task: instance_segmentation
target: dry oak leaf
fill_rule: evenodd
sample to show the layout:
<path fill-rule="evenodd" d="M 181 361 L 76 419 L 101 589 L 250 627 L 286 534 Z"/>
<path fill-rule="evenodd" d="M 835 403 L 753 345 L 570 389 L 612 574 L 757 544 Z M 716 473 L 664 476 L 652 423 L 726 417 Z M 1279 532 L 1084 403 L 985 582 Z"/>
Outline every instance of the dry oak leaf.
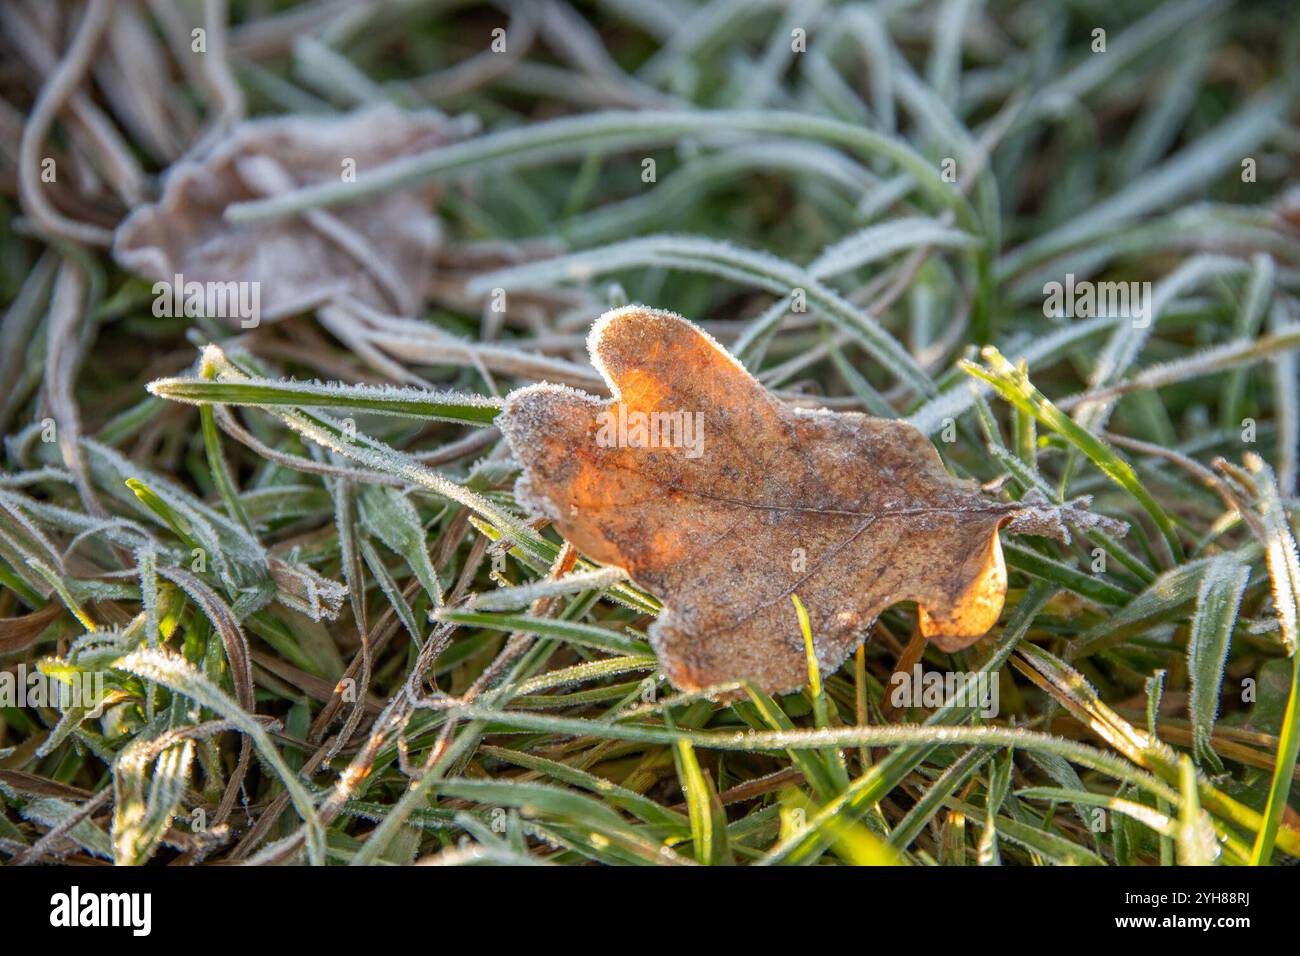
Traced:
<path fill-rule="evenodd" d="M 595 561 L 620 567 L 665 604 L 649 634 L 665 675 L 681 690 L 746 680 L 770 692 L 787 692 L 807 683 L 807 657 L 790 595 L 796 592 L 808 610 L 819 667 L 828 675 L 862 642 L 874 617 L 897 601 L 917 601 L 921 632 L 947 652 L 969 646 L 997 623 L 1008 582 L 997 529 L 1031 509 L 989 499 L 973 483 L 949 476 L 929 440 L 907 423 L 857 414 L 793 408 L 776 399 L 709 335 L 679 316 L 634 306 L 608 312 L 594 324 L 588 342 L 593 364 L 610 385 L 614 397 L 608 402 L 563 386 L 541 383 L 512 392 L 498 421 L 524 470 L 515 492 L 524 506 L 551 519 L 563 536 Z M 659 447 L 637 447 L 637 426 L 659 423 Z"/>
<path fill-rule="evenodd" d="M 344 294 L 380 309 L 411 315 L 422 295 L 440 237 L 440 224 L 432 209 L 433 191 L 426 187 L 392 191 L 362 203 L 265 222 L 234 225 L 223 218 L 228 206 L 312 184 L 337 181 L 351 169 L 358 178 L 375 166 L 444 144 L 455 132 L 446 117 L 433 111 L 406 112 L 385 104 L 336 117 L 292 115 L 243 121 L 219 140 L 202 143 L 167 170 L 159 202 L 138 207 L 117 228 L 113 254 L 121 267 L 156 282 L 172 283 L 178 274 L 187 283 L 255 283 L 260 298 L 258 319 L 271 321 L 309 310 Z"/>

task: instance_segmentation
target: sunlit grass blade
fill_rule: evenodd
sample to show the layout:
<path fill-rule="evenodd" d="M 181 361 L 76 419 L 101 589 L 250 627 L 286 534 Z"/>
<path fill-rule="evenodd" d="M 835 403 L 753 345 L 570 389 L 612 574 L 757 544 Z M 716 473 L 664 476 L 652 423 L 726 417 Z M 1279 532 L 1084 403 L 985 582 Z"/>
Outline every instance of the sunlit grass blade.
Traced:
<path fill-rule="evenodd" d="M 693 847 L 697 864 L 727 865 L 735 863 L 727 839 L 727 821 L 715 788 L 701 767 L 691 743 L 679 738 L 674 749 L 674 759 L 680 784 L 688 805 Z"/>

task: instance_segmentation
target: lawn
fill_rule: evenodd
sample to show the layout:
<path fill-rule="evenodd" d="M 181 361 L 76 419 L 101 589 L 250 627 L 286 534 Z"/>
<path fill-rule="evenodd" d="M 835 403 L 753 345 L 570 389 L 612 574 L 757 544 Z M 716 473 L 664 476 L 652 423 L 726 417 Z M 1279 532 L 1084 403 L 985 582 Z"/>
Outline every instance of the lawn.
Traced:
<path fill-rule="evenodd" d="M 20 0 L 0 28 L 0 691 L 0 863 L 220 864 L 1267 865 L 1299 859 L 1300 530 L 1300 20 L 1287 2 L 693 0 L 121 3 Z M 835 652 L 820 589 L 858 596 L 848 538 L 818 555 L 816 575 L 786 561 L 786 538 L 730 530 L 697 551 L 699 510 L 720 486 L 667 488 L 651 507 L 614 468 L 582 471 L 584 495 L 624 519 L 619 547 L 568 529 L 577 512 L 539 506 L 551 482 L 534 459 L 588 461 L 582 440 L 518 424 L 518 389 L 544 381 L 609 399 L 610 370 L 587 351 L 594 322 L 626 306 L 684 316 L 726 350 L 795 421 L 890 419 L 996 509 L 1033 518 L 997 528 L 1005 600 L 988 633 L 940 648 L 917 601 L 889 594 Z M 760 498 L 778 441 L 713 424 L 750 408 L 685 360 L 646 372 L 666 346 L 648 333 L 631 361 L 640 398 L 691 386 L 712 396 L 685 464 Z M 737 620 L 770 613 L 785 631 L 732 646 L 711 626 L 690 635 L 717 663 L 700 687 L 666 637 L 686 587 Z M 763 686 L 752 647 L 769 638 L 808 665 L 798 687 Z M 931 526 L 861 532 L 922 576 Z M 809 522 L 827 517 L 818 490 L 846 484 L 829 451 L 802 478 Z M 600 555 L 652 552 L 674 572 L 645 571 Z M 745 448 L 735 468 L 718 464 L 724 439 Z"/>

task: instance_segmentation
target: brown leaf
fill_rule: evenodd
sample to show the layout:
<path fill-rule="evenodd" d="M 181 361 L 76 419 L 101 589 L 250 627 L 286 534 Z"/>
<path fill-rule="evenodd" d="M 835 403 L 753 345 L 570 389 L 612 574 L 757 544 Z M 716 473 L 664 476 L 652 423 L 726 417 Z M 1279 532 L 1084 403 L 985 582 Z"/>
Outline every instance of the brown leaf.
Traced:
<path fill-rule="evenodd" d="M 113 255 L 123 268 L 153 280 L 171 283 L 179 273 L 187 283 L 259 282 L 260 319 L 273 320 L 315 307 L 344 292 L 379 309 L 410 315 L 425 283 L 439 234 L 429 189 L 391 191 L 362 203 L 266 222 L 232 225 L 222 218 L 227 206 L 310 184 L 339 181 L 351 160 L 358 180 L 376 165 L 438 145 L 449 137 L 447 120 L 436 112 L 405 112 L 386 105 L 335 118 L 296 116 L 243 122 L 220 140 L 177 162 L 168 170 L 160 202 L 138 208 L 117 229 Z"/>
<path fill-rule="evenodd" d="M 564 386 L 537 384 L 511 393 L 499 423 L 525 470 L 516 490 L 521 503 L 550 518 L 565 537 L 596 561 L 621 567 L 666 605 L 649 632 L 666 675 L 682 690 L 745 679 L 769 691 L 791 691 L 807 681 L 806 655 L 790 595 L 796 592 L 809 611 L 820 668 L 829 675 L 861 642 L 877 614 L 899 601 L 917 601 L 921 632 L 947 651 L 968 647 L 996 623 L 1004 602 L 1006 573 L 997 529 L 1022 509 L 984 497 L 975 484 L 948 476 L 930 442 L 909 424 L 857 414 L 793 409 L 773 397 L 706 333 L 680 317 L 635 306 L 606 313 L 588 337 L 593 363 L 609 383 L 614 397 L 608 403 Z M 636 424 L 654 424 L 659 414 L 657 447 L 637 447 Z"/>

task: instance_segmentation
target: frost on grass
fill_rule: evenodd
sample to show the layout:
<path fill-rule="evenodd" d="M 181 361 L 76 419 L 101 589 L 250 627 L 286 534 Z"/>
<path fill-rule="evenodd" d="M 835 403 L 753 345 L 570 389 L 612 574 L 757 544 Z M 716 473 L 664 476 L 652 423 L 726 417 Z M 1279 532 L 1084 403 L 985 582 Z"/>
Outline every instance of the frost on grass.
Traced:
<path fill-rule="evenodd" d="M 1300 193 L 1285 182 L 1298 150 L 1285 122 L 1297 71 L 1278 23 L 1215 0 L 1171 0 L 1107 24 L 1109 54 L 1088 51 L 1088 23 L 1071 18 L 1050 65 L 1024 20 L 1036 5 L 679 3 L 509 4 L 509 53 L 472 55 L 439 37 L 485 36 L 481 5 L 294 3 L 203 6 L 208 54 L 194 57 L 175 4 L 92 4 L 80 20 L 35 15 L 38 3 L 8 5 L 3 44 L 29 67 L 10 76 L 24 181 L 5 248 L 30 271 L 0 322 L 0 432 L 8 432 L 0 494 L 0 661 L 116 672 L 103 718 L 38 711 L 0 723 L 0 860 L 233 864 L 291 860 L 318 815 L 311 854 L 331 862 L 680 862 L 851 863 L 827 769 L 859 780 L 883 746 L 913 767 L 878 806 L 905 861 L 1157 864 L 1173 839 L 1182 862 L 1211 862 L 1218 833 L 1227 863 L 1300 852 L 1294 828 L 1259 826 L 1231 798 L 1282 811 L 1300 732 L 1281 724 L 1297 637 L 1295 524 Z M 701 703 L 740 686 L 727 681 L 671 693 L 641 637 L 660 606 L 609 566 L 580 560 L 560 582 L 525 582 L 554 563 L 556 530 L 516 521 L 515 499 L 564 523 L 586 519 L 592 555 L 640 537 L 636 579 L 692 575 L 699 591 L 666 590 L 658 646 L 673 662 L 720 650 L 790 655 L 788 685 L 808 683 L 789 590 L 812 606 L 823 677 L 850 641 L 858 575 L 878 574 L 882 603 L 922 579 L 939 586 L 961 579 L 927 557 L 948 520 L 1003 525 L 945 548 L 1003 543 L 1015 562 L 1003 625 L 953 665 L 1039 686 L 983 727 L 964 727 L 958 703 L 876 714 L 899 648 L 883 639 L 827 684 L 833 721 L 794 694 L 754 709 Z M 713 391 L 699 369 L 618 379 L 620 400 L 661 408 L 681 379 L 697 393 L 672 407 L 706 416 L 703 458 L 575 443 L 549 430 L 557 408 L 600 414 L 609 396 L 573 331 L 628 294 L 709 321 L 706 326 L 771 387 L 911 422 L 959 473 L 992 479 L 949 513 L 906 514 L 910 472 L 867 444 L 874 419 L 728 400 L 753 382 L 725 365 Z M 177 372 L 190 321 L 153 322 L 115 261 L 50 240 L 73 230 L 101 245 L 132 209 L 117 252 L 151 279 L 259 283 L 267 317 L 346 291 L 345 297 L 262 333 L 224 370 L 220 322 L 202 323 L 213 350 L 197 370 Z M 285 130 L 351 131 L 365 124 L 313 108 L 419 100 L 482 115 L 483 136 L 357 160 L 355 183 L 328 149 L 294 163 Z M 1069 271 L 1079 280 L 1153 282 L 1152 323 L 1043 316 L 1043 286 Z M 590 479 L 567 501 L 535 464 L 510 498 L 518 468 L 488 429 L 463 439 L 433 422 L 486 425 L 499 409 L 434 388 L 493 391 L 539 381 L 567 383 L 590 395 L 540 385 L 513 393 L 511 439 Z M 1025 363 L 1038 396 L 1093 430 L 1019 417 L 957 361 L 984 345 Z M 1158 729 L 1201 766 L 1183 778 L 1106 704 L 1134 701 L 1153 668 L 1169 674 Z M 1147 526 L 1124 543 L 1078 496 L 1090 491 L 1106 515 L 1173 514 L 1165 549 Z M 984 825 L 948 828 L 933 793 L 968 778 Z M 1199 464 L 1248 450 L 1277 469 L 1276 495 L 1247 466 L 1231 485 Z M 431 217 L 421 183 L 435 183 L 452 244 L 409 262 Z M 211 447 L 211 422 L 140 394 L 147 377 L 156 396 L 219 408 L 214 423 L 243 447 Z M 1101 734 L 1104 751 L 1026 729 L 1055 716 Z M 908 639 L 914 607 L 882 610 L 875 633 Z M 430 388 L 430 394 L 320 383 L 368 377 Z M 988 439 L 939 444 L 936 433 L 963 419 Z M 1097 137 L 1062 122 L 1062 104 L 1098 119 Z M 634 741 L 655 766 L 615 758 L 616 740 Z M 1093 443 L 1132 451 L 1133 480 Z M 809 807 L 805 826 L 773 828 L 779 811 Z M 239 124 L 270 109 L 324 117 Z M 790 55 L 792 25 L 826 41 Z M 1215 69 L 1248 38 L 1247 69 Z M 940 182 L 935 161 L 958 156 L 957 182 Z M 1071 656 L 1077 670 L 1034 654 L 1039 645 Z M 738 633 L 714 630 L 707 615 L 734 615 Z M 1012 773 L 1031 814 L 1005 801 Z M 651 355 L 657 337 L 647 325 L 634 350 Z M 855 688 L 874 719 L 855 727 Z M 383 152 L 362 134 L 339 148 Z M 767 409 L 779 430 L 747 427 Z M 1234 686 L 1256 677 L 1257 702 Z"/>
<path fill-rule="evenodd" d="M 468 420 L 486 423 L 501 403 L 493 397 L 445 390 L 432 390 L 406 386 L 350 384 L 315 380 L 273 379 L 245 376 L 236 383 L 222 383 L 199 377 L 171 377 L 154 380 L 146 386 L 151 394 L 174 401 L 197 405 L 220 403 L 257 407 L 334 407 L 364 410 L 377 414 L 460 422 Z M 207 346 L 200 362 L 201 369 L 213 362 L 225 360 L 216 346 Z"/>
<path fill-rule="evenodd" d="M 439 233 L 429 188 L 413 188 L 390 192 L 361 204 L 269 222 L 232 225 L 224 217 L 225 209 L 234 204 L 312 184 L 347 182 L 346 176 L 362 177 L 367 169 L 437 146 L 449 136 L 445 118 L 434 112 L 405 112 L 386 105 L 335 118 L 296 116 L 244 122 L 213 146 L 182 158 L 168 170 L 160 201 L 137 208 L 117 229 L 113 254 L 123 268 L 154 281 L 173 282 L 175 276 L 203 283 L 260 283 L 260 318 L 272 320 L 302 311 L 345 292 L 366 303 L 408 314 L 421 295 Z"/>
<path fill-rule="evenodd" d="M 464 505 L 512 536 L 518 542 L 525 545 L 536 538 L 536 534 L 523 523 L 487 498 L 425 466 L 415 459 L 359 431 L 351 435 L 341 422 L 323 414 L 309 412 L 301 408 L 271 409 L 272 414 L 289 427 L 314 443 L 383 473 L 397 477 Z M 228 360 L 219 347 L 209 346 L 203 352 L 203 363 L 212 369 L 221 381 L 248 384 L 250 378 Z"/>
<path fill-rule="evenodd" d="M 963 231 L 949 227 L 935 220 L 920 217 L 893 219 L 888 222 L 869 226 L 828 247 L 808 267 L 808 271 L 817 278 L 824 279 L 845 273 L 900 252 L 922 245 L 930 245 L 954 248 L 972 248 L 979 244 L 978 238 Z"/>
<path fill-rule="evenodd" d="M 466 606 L 474 610 L 505 610 L 529 607 L 536 599 L 577 593 L 586 590 L 601 590 L 626 579 L 626 573 L 620 568 L 602 568 L 593 571 L 573 573 L 554 580 L 541 580 L 520 586 L 504 587 L 494 592 L 487 592 L 475 595 Z"/>
<path fill-rule="evenodd" d="M 1197 760 L 1222 773 L 1223 766 L 1213 748 L 1212 733 L 1219 709 L 1220 693 L 1228 654 L 1242 599 L 1250 577 L 1250 567 L 1232 553 L 1211 558 L 1197 592 L 1197 611 L 1192 623 L 1187 649 L 1188 671 L 1191 688 L 1189 703 L 1194 749 Z"/>

